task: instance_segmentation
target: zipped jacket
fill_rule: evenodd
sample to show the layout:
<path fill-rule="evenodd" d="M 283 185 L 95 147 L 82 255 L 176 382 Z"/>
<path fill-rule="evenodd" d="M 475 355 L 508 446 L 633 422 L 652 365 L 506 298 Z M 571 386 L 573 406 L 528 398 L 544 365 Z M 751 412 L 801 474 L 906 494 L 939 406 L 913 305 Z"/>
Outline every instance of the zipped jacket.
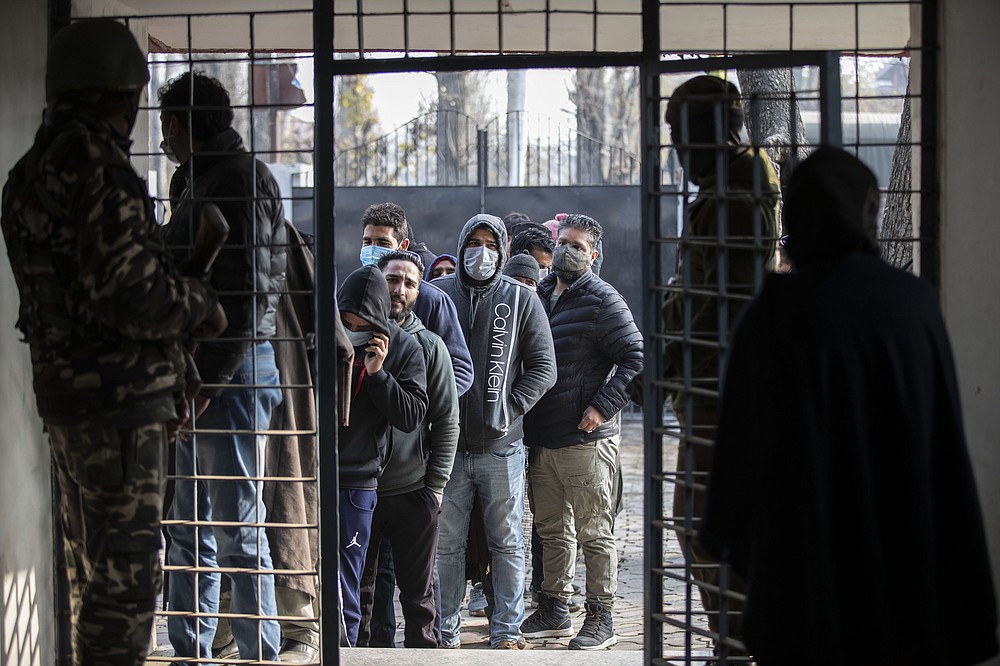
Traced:
<path fill-rule="evenodd" d="M 411 313 L 402 325 L 402 329 L 413 337 L 421 346 L 425 363 L 428 404 L 426 415 L 419 427 L 408 433 L 393 427 L 391 433 L 392 441 L 391 456 L 379 481 L 379 495 L 399 495 L 426 487 L 441 495 L 450 476 L 456 451 L 459 431 L 459 406 L 454 371 L 447 347 L 441 337 L 426 328 L 415 314 Z"/>
<path fill-rule="evenodd" d="M 475 376 L 474 385 L 460 398 L 461 424 L 458 451 L 474 453 L 504 453 L 523 437 L 523 416 L 556 381 L 556 370 L 553 343 L 545 313 L 539 300 L 528 287 L 502 274 L 502 267 L 506 260 L 506 232 L 501 220 L 493 215 L 481 214 L 473 217 L 465 225 L 459 237 L 458 248 L 459 270 L 455 274 L 434 281 L 455 302 L 463 332 L 471 352 Z M 496 272 L 486 281 L 474 281 L 467 276 L 463 267 L 463 249 L 470 235 L 479 227 L 487 227 L 498 239 L 499 257 Z"/>
<path fill-rule="evenodd" d="M 552 273 L 539 285 L 538 298 L 547 310 L 555 349 L 558 376 L 555 384 L 525 416 L 525 444 L 533 446 L 559 448 L 611 437 L 619 433 L 619 420 L 613 418 L 628 402 L 627 386 L 643 368 L 643 340 L 625 300 L 614 288 L 591 271 L 587 271 L 568 286 L 551 308 L 547 305 L 558 280 Z M 608 420 L 588 434 L 577 427 L 587 406 L 592 406 Z"/>
<path fill-rule="evenodd" d="M 215 261 L 208 283 L 217 291 L 228 321 L 227 329 L 216 339 L 199 344 L 195 357 L 197 368 L 205 385 L 200 392 L 208 397 L 218 395 L 230 382 L 253 341 L 273 336 L 276 328 L 275 317 L 277 303 L 284 289 L 287 238 L 280 190 L 268 167 L 247 152 L 236 130 L 227 129 L 214 136 L 183 165 L 176 170 L 170 188 L 172 193 L 181 192 L 173 201 L 170 223 L 162 229 L 166 242 L 180 259 L 186 259 L 194 245 L 203 204 L 211 202 L 217 204 L 230 226 L 229 238 Z"/>

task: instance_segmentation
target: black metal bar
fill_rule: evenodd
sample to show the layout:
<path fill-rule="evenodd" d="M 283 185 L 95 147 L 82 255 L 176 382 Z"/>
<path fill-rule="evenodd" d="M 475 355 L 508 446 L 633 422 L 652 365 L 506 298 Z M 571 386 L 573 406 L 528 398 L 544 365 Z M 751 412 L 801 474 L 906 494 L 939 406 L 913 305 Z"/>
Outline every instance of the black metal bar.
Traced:
<path fill-rule="evenodd" d="M 802 51 L 790 51 L 713 56 L 705 56 L 659 61 L 655 66 L 656 71 L 661 74 L 684 73 L 703 73 L 707 71 L 718 71 L 738 69 L 777 69 L 811 65 L 821 67 L 825 64 L 830 51 L 814 50 L 804 50 Z"/>
<path fill-rule="evenodd" d="M 651 241 L 659 236 L 661 214 L 660 187 L 660 78 L 657 66 L 659 59 L 659 0 L 643 0 L 643 48 L 640 66 L 641 104 L 640 108 L 641 142 L 644 153 L 642 162 L 641 187 L 643 194 L 640 205 L 644 240 L 641 251 L 643 307 L 643 332 L 659 331 L 662 325 L 659 293 L 652 287 L 663 283 L 663 270 L 660 245 Z M 662 623 L 655 618 L 663 609 L 663 578 L 653 570 L 662 566 L 664 541 L 663 530 L 651 527 L 655 521 L 662 521 L 663 485 L 658 479 L 662 476 L 662 437 L 654 434 L 661 425 L 664 391 L 652 382 L 662 374 L 662 350 L 659 344 L 646 344 L 643 377 L 644 461 L 644 521 L 647 526 L 644 535 L 644 663 L 651 663 L 663 657 Z"/>
<path fill-rule="evenodd" d="M 54 464 L 50 462 L 50 494 L 52 510 L 52 542 L 53 556 L 52 560 L 54 619 L 55 644 L 54 649 L 57 666 L 70 666 L 72 659 L 72 633 L 70 611 L 70 591 L 66 571 L 65 550 L 63 546 L 63 535 L 60 506 L 61 498 L 57 472 Z M 70 24 L 72 15 L 71 0 L 48 0 L 48 15 L 49 21 L 48 32 L 49 40 L 59 30 Z"/>
<path fill-rule="evenodd" d="M 925 0 L 922 6 L 920 65 L 920 189 L 922 193 L 920 203 L 920 242 L 919 255 L 920 259 L 919 274 L 937 289 L 941 287 L 940 262 L 940 184 L 938 168 L 940 148 L 938 140 L 938 123 L 939 119 L 938 98 L 939 9 L 938 0 Z"/>
<path fill-rule="evenodd" d="M 633 67 L 639 65 L 640 53 L 599 53 L 588 52 L 582 53 L 523 55 L 480 55 L 470 56 L 458 55 L 433 58 L 404 58 L 335 60 L 335 75 L 441 71 L 464 71 L 497 69 L 499 59 L 504 69 L 552 69 L 583 68 L 599 66 L 618 67 Z"/>
<path fill-rule="evenodd" d="M 820 144 L 830 146 L 841 146 L 843 141 L 841 109 L 840 68 L 840 53 L 833 51 L 826 51 L 824 55 L 823 62 L 820 66 Z"/>
<path fill-rule="evenodd" d="M 71 0 L 49 0 L 48 4 L 49 18 L 49 37 L 51 38 L 57 31 L 70 24 L 72 16 L 72 4 Z"/>
<path fill-rule="evenodd" d="M 480 199 L 480 213 L 486 213 L 485 191 L 487 186 L 488 170 L 488 131 L 485 129 L 477 129 L 477 184 L 479 189 Z"/>
<path fill-rule="evenodd" d="M 313 0 L 313 47 L 315 88 L 314 161 L 314 229 L 317 254 L 322 260 L 316 262 L 315 303 L 317 334 L 316 360 L 317 372 L 315 392 L 317 423 L 318 486 L 320 517 L 320 625 L 322 662 L 330 664 L 339 664 L 341 602 L 339 594 L 339 494 L 337 444 L 338 418 L 335 409 L 320 409 L 320 405 L 337 405 L 337 360 L 335 331 L 336 303 L 336 247 L 334 229 L 334 142 L 333 3 L 323 0 Z"/>

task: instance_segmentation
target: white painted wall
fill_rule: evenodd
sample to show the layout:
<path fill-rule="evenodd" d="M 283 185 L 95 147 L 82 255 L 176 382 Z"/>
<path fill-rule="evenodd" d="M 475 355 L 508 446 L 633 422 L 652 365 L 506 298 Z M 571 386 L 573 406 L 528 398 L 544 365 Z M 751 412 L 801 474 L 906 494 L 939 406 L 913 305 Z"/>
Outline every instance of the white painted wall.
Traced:
<path fill-rule="evenodd" d="M 19 300 L 4 245 L 0 237 L 0 371 L 0 553 L 0 573 L 3 587 L 0 599 L 0 664 L 7 666 L 46 666 L 55 662 L 54 641 L 52 535 L 48 446 L 36 411 L 32 389 L 28 347 L 20 341 L 20 333 L 14 328 Z M 32 142 L 44 107 L 44 70 L 47 27 L 47 3 L 36 0 L 4 0 L 0 32 L 0 148 L 0 176 L 2 180 Z"/>
<path fill-rule="evenodd" d="M 1000 4 L 994 0 L 949 0 L 941 2 L 940 19 L 940 89 L 942 225 L 942 303 L 957 363 L 966 430 L 990 542 L 995 588 L 1000 599 L 1000 294 L 1000 126 L 995 117 L 1000 104 L 1000 73 L 995 46 L 996 29 L 1000 24 Z M 956 572 L 956 584 L 961 584 L 960 572 Z M 1000 664 L 1000 657 L 989 664 Z"/>

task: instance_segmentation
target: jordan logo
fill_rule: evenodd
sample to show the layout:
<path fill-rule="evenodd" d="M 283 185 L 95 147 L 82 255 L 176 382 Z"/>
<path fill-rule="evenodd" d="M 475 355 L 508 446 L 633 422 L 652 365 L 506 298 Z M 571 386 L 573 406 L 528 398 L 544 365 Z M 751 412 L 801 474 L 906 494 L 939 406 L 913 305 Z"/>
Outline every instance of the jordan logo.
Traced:
<path fill-rule="evenodd" d="M 348 548 L 353 547 L 351 546 L 358 547 L 360 550 L 360 545 L 357 540 L 358 538 L 359 532 L 355 532 L 355 534 L 350 543 L 347 544 L 346 548 Z"/>

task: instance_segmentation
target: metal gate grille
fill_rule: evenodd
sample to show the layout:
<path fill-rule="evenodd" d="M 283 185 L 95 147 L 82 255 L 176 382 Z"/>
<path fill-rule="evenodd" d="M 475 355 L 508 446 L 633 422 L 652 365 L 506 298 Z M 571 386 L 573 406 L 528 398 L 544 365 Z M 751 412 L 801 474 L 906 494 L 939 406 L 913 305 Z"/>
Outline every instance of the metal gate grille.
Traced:
<path fill-rule="evenodd" d="M 313 184 L 317 257 L 334 257 L 333 82 L 337 76 L 363 73 L 543 67 L 639 66 L 642 77 L 642 211 L 643 329 L 647 350 L 644 392 L 646 555 L 645 663 L 695 663 L 711 653 L 713 644 L 723 645 L 722 662 L 739 662 L 727 614 L 740 595 L 725 591 L 718 615 L 720 632 L 710 631 L 691 566 L 675 535 L 698 530 L 690 493 L 704 483 L 687 453 L 678 457 L 678 442 L 709 448 L 711 436 L 679 425 L 672 407 L 657 409 L 673 391 L 716 397 L 718 377 L 699 377 L 688 371 L 667 380 L 663 346 L 669 341 L 724 353 L 728 328 L 746 297 L 729 299 L 726 281 L 702 295 L 716 297 L 720 322 L 714 339 L 693 341 L 690 328 L 667 330 L 660 314 L 664 298 L 680 289 L 668 283 L 678 260 L 698 239 L 683 235 L 692 188 L 684 182 L 684 159 L 677 156 L 663 123 L 665 105 L 675 87 L 688 76 L 710 70 L 740 84 L 752 130 L 764 128 L 768 109 L 783 108 L 793 130 L 784 135 L 751 134 L 746 138 L 791 165 L 813 145 L 840 142 L 870 164 L 879 176 L 890 226 L 882 229 L 886 256 L 934 281 L 937 277 L 937 193 L 934 188 L 935 1 L 794 2 L 645 0 L 533 0 L 365 3 L 358 1 L 304 3 L 288 10 L 235 9 L 148 0 L 134 3 L 145 10 L 120 14 L 136 33 L 149 39 L 152 74 L 148 125 L 141 120 L 133 157 L 140 171 L 146 171 L 162 217 L 168 217 L 168 167 L 157 149 L 162 133 L 155 101 L 158 85 L 193 67 L 212 71 L 231 88 L 237 126 L 251 152 L 264 163 L 288 166 L 289 196 L 282 195 L 286 211 L 294 204 L 291 184 Z M 313 485 L 323 480 L 319 501 L 325 529 L 313 520 L 274 522 L 269 516 L 246 524 L 253 529 L 303 531 L 326 552 L 337 553 L 336 421 L 331 412 L 336 372 L 332 327 L 335 266 L 320 261 L 315 289 L 284 289 L 284 297 L 300 296 L 315 304 L 317 347 L 314 381 L 282 384 L 285 400 L 319 405 L 318 426 L 284 429 L 258 423 L 250 431 L 273 442 L 292 436 L 329 454 L 299 475 L 271 474 L 262 462 L 249 478 L 263 489 Z M 293 64 L 316 79 L 312 128 L 288 140 L 289 102 L 281 97 L 286 66 Z M 324 567 L 274 568 L 275 575 L 322 578 L 320 593 L 327 609 L 337 608 L 335 556 Z M 905 70 L 902 93 L 889 85 L 871 88 L 870 62 L 897 63 Z M 763 69 L 785 74 L 795 87 L 765 88 L 748 95 L 743 76 Z M 322 624 L 325 660 L 338 660 L 336 613 L 318 614 L 312 617 Z M 760 232 L 749 243 L 758 254 L 775 253 L 778 238 Z M 275 342 L 308 347 L 313 340 L 305 330 Z M 723 229 L 701 242 L 739 245 Z M 677 486 L 689 489 L 676 513 L 672 501 Z M 83 17 L 66 9 L 52 17 L 55 23 Z M 150 661 L 172 661 L 171 652 L 159 650 Z M 183 478 L 197 484 L 212 478 L 194 473 Z M 211 527 L 213 522 L 187 520 L 195 530 Z M 256 565 L 243 571 L 252 576 L 267 575 Z M 721 587 L 729 589 L 728 571 L 721 569 Z M 193 442 L 212 432 L 195 428 Z M 200 566 L 185 570 L 198 576 L 209 570 Z M 683 401 L 676 406 L 683 415 L 692 405 Z M 207 612 L 203 617 L 225 617 L 227 613 Z"/>
<path fill-rule="evenodd" d="M 243 306 L 252 311 L 245 330 L 229 329 L 216 342 L 245 352 L 231 383 L 204 378 L 202 392 L 216 393 L 203 415 L 197 416 L 172 453 L 164 522 L 164 592 L 149 663 L 165 663 L 199 657 L 193 652 L 175 653 L 167 634 L 192 632 L 182 643 L 202 646 L 201 660 L 217 664 L 252 658 L 261 663 L 277 663 L 278 623 L 293 622 L 319 632 L 317 419 L 313 372 L 315 349 L 315 290 L 312 273 L 313 239 L 294 234 L 268 239 L 261 235 L 263 219 L 276 196 L 287 220 L 291 220 L 298 186 L 313 185 L 313 112 L 296 77 L 313 78 L 310 10 L 217 12 L 209 2 L 194 12 L 175 3 L 136 3 L 146 10 L 138 13 L 119 3 L 95 3 L 88 9 L 99 15 L 118 15 L 149 50 L 150 83 L 134 136 L 133 163 L 148 180 L 159 224 L 184 225 L 187 232 L 170 238 L 180 264 L 195 248 L 200 222 L 192 212 L 211 202 L 229 213 L 230 243 L 222 252 L 250 256 L 248 275 L 213 275 L 212 281 L 231 321 Z M 239 195 L 200 195 L 194 159 L 174 168 L 160 148 L 167 127 L 157 98 L 177 77 L 194 71 L 216 78 L 230 94 L 234 130 L 253 159 L 248 188 Z M 266 288 L 253 275 L 269 273 L 268 253 L 285 252 L 288 265 L 285 281 Z M 183 116 L 189 129 L 198 115 L 220 110 L 189 95 L 187 109 L 170 112 Z M 269 335 L 257 303 L 278 297 L 277 330 Z M 199 137 L 174 148 L 178 155 L 198 149 L 207 161 L 222 155 L 214 145 L 194 146 Z M 87 19 L 76 7 L 53 15 L 53 22 Z M 260 174 L 265 168 L 273 174 L 280 194 L 263 189 Z M 216 263 L 230 271 L 233 263 Z"/>
<path fill-rule="evenodd" d="M 759 175 L 750 183 L 727 182 L 721 100 L 714 100 L 717 132 L 709 147 L 715 151 L 720 177 L 711 194 L 716 207 L 715 220 L 707 226 L 692 226 L 691 209 L 698 189 L 686 179 L 694 165 L 673 143 L 690 143 L 686 104 L 681 107 L 682 121 L 671 139 L 663 122 L 665 109 L 677 85 L 694 76 L 711 72 L 739 86 L 747 125 L 742 139 L 765 152 L 783 178 L 816 145 L 841 145 L 867 163 L 878 176 L 883 206 L 880 239 L 885 259 L 934 280 L 937 271 L 933 180 L 919 176 L 933 158 L 930 119 L 913 113 L 934 88 L 931 73 L 934 6 L 928 3 L 830 3 L 674 2 L 658 2 L 658 62 L 647 57 L 644 96 L 644 242 L 645 328 L 648 346 L 645 383 L 647 559 L 646 656 L 650 663 L 695 663 L 716 658 L 720 664 L 749 662 L 739 629 L 740 611 L 745 600 L 740 582 L 729 568 L 700 553 L 696 541 L 710 464 L 719 386 L 723 379 L 728 335 L 750 295 L 759 289 L 780 247 L 781 227 L 767 233 L 761 214 L 755 214 L 751 234 L 731 232 L 727 206 L 747 196 L 762 204 L 764 182 Z M 716 279 L 708 283 L 691 283 L 691 263 L 707 260 Z M 734 277 L 733 266 L 753 255 L 753 276 Z M 712 314 L 710 326 L 697 322 L 707 310 Z M 662 352 L 668 344 L 678 351 L 668 359 Z M 666 300 L 673 301 L 673 316 L 665 315 Z"/>

